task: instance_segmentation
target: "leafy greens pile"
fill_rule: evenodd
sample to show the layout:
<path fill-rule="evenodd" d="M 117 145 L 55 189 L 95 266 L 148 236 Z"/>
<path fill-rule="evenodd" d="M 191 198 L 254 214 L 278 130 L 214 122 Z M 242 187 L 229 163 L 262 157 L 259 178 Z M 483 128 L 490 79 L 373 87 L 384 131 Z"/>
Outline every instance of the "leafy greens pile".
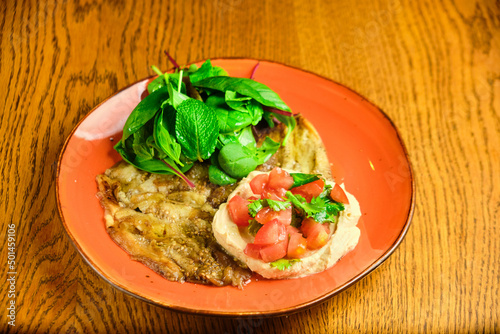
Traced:
<path fill-rule="evenodd" d="M 249 173 L 269 159 L 287 139 L 296 124 L 290 109 L 277 94 L 265 85 L 248 78 L 229 77 L 225 70 L 213 64 L 208 60 L 200 67 L 193 65 L 185 69 L 176 68 L 174 74 L 163 73 L 154 66 L 151 67 L 159 75 L 147 87 L 149 94 L 137 105 L 128 118 L 124 126 L 122 139 L 114 146 L 125 161 L 142 170 L 153 173 L 178 175 L 192 187 L 195 185 L 184 175 L 192 166 L 194 162 L 210 160 L 209 173 L 210 182 L 220 185 L 232 184 Z M 275 126 L 274 119 L 287 126 L 287 132 L 281 144 L 267 137 L 258 148 L 251 128 L 261 122 L 267 122 L 269 127 Z"/>

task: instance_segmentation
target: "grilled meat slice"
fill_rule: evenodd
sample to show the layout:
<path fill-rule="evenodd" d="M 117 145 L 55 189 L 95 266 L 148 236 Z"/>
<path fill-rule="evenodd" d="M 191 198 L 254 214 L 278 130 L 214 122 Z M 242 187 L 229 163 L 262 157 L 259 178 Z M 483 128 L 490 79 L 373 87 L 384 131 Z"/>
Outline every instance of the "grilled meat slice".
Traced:
<path fill-rule="evenodd" d="M 105 174 L 97 177 L 101 204 L 105 209 L 106 226 L 108 233 L 114 241 L 130 254 L 133 259 L 141 262 L 171 281 L 211 284 L 218 286 L 232 285 L 241 287 L 250 277 L 251 273 L 226 254 L 216 242 L 212 232 L 211 224 L 215 210 L 206 203 L 206 192 L 202 186 L 193 191 L 184 191 L 182 185 L 174 185 L 178 179 L 174 177 L 170 180 L 140 171 L 125 162 L 121 162 Z M 158 188 L 169 187 L 176 190 L 169 192 L 160 192 Z"/>

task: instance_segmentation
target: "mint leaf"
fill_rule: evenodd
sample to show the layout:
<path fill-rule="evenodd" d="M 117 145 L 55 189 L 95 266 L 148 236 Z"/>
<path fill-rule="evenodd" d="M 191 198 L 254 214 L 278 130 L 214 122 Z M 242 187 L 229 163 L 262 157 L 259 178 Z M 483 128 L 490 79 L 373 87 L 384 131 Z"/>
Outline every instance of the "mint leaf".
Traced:
<path fill-rule="evenodd" d="M 274 267 L 282 271 L 290 268 L 292 264 L 296 262 L 300 262 L 300 259 L 280 259 L 276 261 L 270 263 L 271 267 Z"/>
<path fill-rule="evenodd" d="M 178 141 L 182 147 L 183 154 L 189 159 L 193 161 L 197 160 L 202 161 L 209 158 L 214 151 L 219 133 L 217 118 L 213 109 L 202 102 L 194 99 L 190 98 L 178 104 L 175 127 L 176 136 Z"/>

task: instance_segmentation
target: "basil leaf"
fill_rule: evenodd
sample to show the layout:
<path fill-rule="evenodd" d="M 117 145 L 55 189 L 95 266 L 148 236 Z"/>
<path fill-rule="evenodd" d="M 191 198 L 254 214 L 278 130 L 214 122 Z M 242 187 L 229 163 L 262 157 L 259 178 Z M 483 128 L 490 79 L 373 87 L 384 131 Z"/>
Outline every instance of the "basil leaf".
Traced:
<path fill-rule="evenodd" d="M 239 143 L 230 143 L 221 148 L 218 158 L 218 161 L 221 167 L 226 173 L 235 178 L 241 178 L 246 176 L 257 167 L 258 163 L 253 157 L 253 152 L 248 148 L 244 146 Z"/>
<path fill-rule="evenodd" d="M 202 161 L 209 158 L 215 149 L 219 132 L 217 121 L 214 110 L 200 101 L 193 99 L 187 99 L 178 105 L 177 110 L 175 128 L 177 140 L 182 147 L 184 154 L 188 159 Z"/>
<path fill-rule="evenodd" d="M 166 86 L 166 84 L 165 77 L 162 75 L 156 78 L 151 82 L 148 84 L 147 89 L 149 93 L 150 94 L 162 87 Z"/>
<path fill-rule="evenodd" d="M 258 164 L 259 165 L 264 163 L 275 153 L 276 153 L 280 146 L 280 143 L 273 140 L 269 137 L 266 137 L 264 141 L 260 147 L 256 149 L 255 154 L 255 158 Z"/>
<path fill-rule="evenodd" d="M 220 131 L 222 133 L 231 133 L 242 129 L 247 127 L 252 124 L 252 118 L 249 114 L 238 111 L 219 108 L 216 109 L 216 114 Z"/>
<path fill-rule="evenodd" d="M 248 111 L 246 107 L 247 104 L 251 99 L 252 98 L 239 95 L 235 92 L 230 90 L 226 90 L 228 91 L 225 91 L 225 101 L 228 106 L 235 110 L 236 110 L 247 113 Z"/>
<path fill-rule="evenodd" d="M 179 159 L 181 152 L 181 147 L 171 135 L 168 130 L 168 117 L 164 117 L 168 114 L 163 110 L 156 115 L 155 119 L 154 134 L 154 138 L 157 145 L 163 152 L 177 164 L 183 166 Z"/>
<path fill-rule="evenodd" d="M 218 121 L 219 128 L 219 132 L 225 134 L 234 132 L 244 128 L 253 123 L 252 115 L 246 112 L 242 112 L 231 109 L 227 104 L 223 96 L 219 94 L 213 94 L 208 97 L 205 103 L 215 109 Z"/>
<path fill-rule="evenodd" d="M 176 110 L 180 104 L 185 101 L 189 99 L 190 99 L 190 97 L 183 93 L 176 90 L 173 85 L 170 81 L 168 85 L 167 84 L 169 95 L 169 99 L 164 102 L 164 104 L 169 104 L 175 108 Z M 164 105 L 161 106 L 164 107 Z"/>
<path fill-rule="evenodd" d="M 218 148 L 221 149 L 225 145 L 232 143 L 239 143 L 244 146 L 252 150 L 256 149 L 256 143 L 254 135 L 253 135 L 251 127 L 244 127 L 241 131 L 237 132 L 233 132 L 228 134 L 220 134 L 218 138 Z"/>
<path fill-rule="evenodd" d="M 294 182 L 291 188 L 294 188 L 300 186 L 319 180 L 319 174 L 315 174 L 295 173 L 290 173 L 290 175 L 293 178 Z"/>
<path fill-rule="evenodd" d="M 165 162 L 155 159 L 146 159 L 142 157 L 131 154 L 128 150 L 124 148 L 123 144 L 120 140 L 115 146 L 115 150 L 122 156 L 122 158 L 126 161 L 137 168 L 148 172 L 162 174 L 173 174 L 178 175 L 184 173 L 189 170 L 192 166 L 192 164 L 187 164 L 182 168 L 177 168 L 174 162 L 167 159 L 166 160 L 174 168 L 170 168 Z"/>
<path fill-rule="evenodd" d="M 274 120 L 274 113 L 270 112 L 271 111 L 264 110 L 263 115 L 263 117 L 266 122 L 270 128 L 274 128 L 275 125 Z"/>
<path fill-rule="evenodd" d="M 137 131 L 146 124 L 149 120 L 153 119 L 160 108 L 163 101 L 168 99 L 169 95 L 167 87 L 162 87 L 144 98 L 134 109 L 130 115 L 127 119 L 124 126 L 123 131 L 122 141 L 125 141 L 129 136 Z"/>
<path fill-rule="evenodd" d="M 296 121 L 294 117 L 292 116 L 287 116 L 275 113 L 273 113 L 273 116 L 277 118 L 279 121 L 287 126 L 287 132 L 282 142 L 284 147 L 291 133 L 294 129 L 296 126 Z"/>
<path fill-rule="evenodd" d="M 220 91 L 225 92 L 229 90 L 254 99 L 263 105 L 285 111 L 291 112 L 290 108 L 285 104 L 277 94 L 265 85 L 248 78 L 238 78 L 223 76 L 217 76 L 204 79 L 193 83 L 194 86 L 200 88 Z"/>
<path fill-rule="evenodd" d="M 252 117 L 252 125 L 257 125 L 260 121 L 262 119 L 263 115 L 264 112 L 261 104 L 256 101 L 252 99 L 247 105 L 247 109 Z"/>
<path fill-rule="evenodd" d="M 253 125 L 257 125 L 262 118 L 264 112 L 261 104 L 252 98 L 243 96 L 233 91 L 225 91 L 225 101 L 228 106 L 233 109 L 250 115 L 252 120 L 251 123 Z"/>
<path fill-rule="evenodd" d="M 147 139 L 148 139 L 151 133 L 152 129 L 152 122 L 148 121 L 144 126 L 139 129 L 130 137 L 128 139 L 127 143 L 131 143 L 130 148 L 135 155 L 140 156 L 146 159 L 150 159 L 154 158 L 155 154 L 154 148 L 148 145 Z"/>
<path fill-rule="evenodd" d="M 194 68 L 194 67 L 189 69 L 189 77 L 191 82 L 194 83 L 201 80 L 211 77 L 218 76 L 227 76 L 227 72 L 223 69 L 220 67 L 216 66 L 212 66 L 211 62 L 209 59 L 204 62 L 200 68 L 193 72 Z"/>
<path fill-rule="evenodd" d="M 213 164 L 211 165 L 210 165 L 208 170 L 209 180 L 212 183 L 218 185 L 228 185 L 233 184 L 237 182 L 237 179 L 233 178 L 217 167 L 217 166 Z"/>

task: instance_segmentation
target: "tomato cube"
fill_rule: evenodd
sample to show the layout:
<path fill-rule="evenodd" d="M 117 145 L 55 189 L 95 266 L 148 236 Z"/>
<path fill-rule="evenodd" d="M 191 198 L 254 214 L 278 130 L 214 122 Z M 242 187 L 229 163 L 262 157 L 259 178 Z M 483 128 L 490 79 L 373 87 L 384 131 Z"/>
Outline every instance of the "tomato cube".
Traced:
<path fill-rule="evenodd" d="M 290 235 L 287 252 L 287 257 L 290 258 L 294 259 L 301 258 L 304 256 L 307 249 L 307 240 L 299 233 L 294 233 Z"/>
<path fill-rule="evenodd" d="M 258 231 L 255 236 L 254 243 L 257 245 L 268 245 L 276 243 L 285 239 L 287 239 L 286 227 L 282 224 L 276 219 L 274 219 L 261 227 Z"/>
<path fill-rule="evenodd" d="M 257 259 L 261 259 L 260 252 L 263 246 L 261 245 L 256 245 L 252 243 L 248 243 L 245 249 L 244 248 L 244 253 L 248 256 Z"/>
<path fill-rule="evenodd" d="M 290 189 L 295 181 L 293 179 L 288 172 L 278 167 L 275 167 L 269 174 L 268 186 L 273 189 L 280 189 L 278 188 Z"/>
<path fill-rule="evenodd" d="M 250 181 L 250 187 L 254 194 L 256 194 L 260 195 L 264 191 L 264 187 L 265 187 L 268 180 L 268 174 L 260 174 L 256 176 Z"/>
<path fill-rule="evenodd" d="M 265 246 L 260 250 L 260 255 L 263 261 L 266 262 L 272 262 L 280 259 L 286 256 L 287 255 L 288 239 L 289 238 L 285 238 L 285 239 L 271 245 Z"/>
<path fill-rule="evenodd" d="M 309 218 L 307 218 L 303 220 L 301 224 L 300 230 L 305 237 L 307 237 L 310 233 L 319 223 L 314 220 L 315 219 Z"/>
<path fill-rule="evenodd" d="M 283 201 L 287 191 L 286 189 L 282 188 L 275 189 L 268 186 L 265 186 L 261 196 L 264 199 L 270 199 L 278 201 Z"/>
<path fill-rule="evenodd" d="M 321 179 L 314 181 L 304 185 L 293 188 L 290 191 L 294 194 L 303 196 L 307 201 L 308 202 L 310 202 L 313 197 L 318 197 L 322 192 L 324 188 L 324 181 Z"/>
<path fill-rule="evenodd" d="M 323 247 L 327 243 L 329 238 L 329 234 L 326 232 L 324 228 L 320 227 L 313 230 L 308 236 L 306 240 L 307 240 L 307 248 L 314 250 Z"/>
<path fill-rule="evenodd" d="M 299 229 L 290 225 L 287 225 L 286 227 L 288 235 L 291 235 L 295 233 L 299 233 L 301 234 Z"/>
<path fill-rule="evenodd" d="M 279 211 L 274 211 L 269 207 L 265 207 L 259 211 L 255 217 L 256 220 L 261 224 L 265 224 L 272 220 L 276 219 L 281 223 L 285 225 L 290 225 L 291 223 L 292 213 L 292 209 L 291 207 L 287 209 Z"/>
<path fill-rule="evenodd" d="M 253 219 L 249 214 L 248 209 L 249 201 L 244 199 L 241 196 L 237 195 L 232 197 L 227 206 L 229 214 L 232 220 L 236 225 L 244 227 L 249 225 L 249 221 Z"/>
<path fill-rule="evenodd" d="M 343 203 L 345 204 L 349 204 L 349 201 L 345 192 L 338 184 L 335 184 L 335 185 L 331 191 L 330 194 L 331 199 L 337 202 Z"/>
<path fill-rule="evenodd" d="M 314 220 L 315 219 L 309 218 L 307 218 L 303 220 L 301 225 L 300 230 L 305 237 L 309 236 L 314 231 L 317 229 L 323 229 L 326 233 L 330 232 L 329 228 L 328 223 L 319 223 Z"/>

